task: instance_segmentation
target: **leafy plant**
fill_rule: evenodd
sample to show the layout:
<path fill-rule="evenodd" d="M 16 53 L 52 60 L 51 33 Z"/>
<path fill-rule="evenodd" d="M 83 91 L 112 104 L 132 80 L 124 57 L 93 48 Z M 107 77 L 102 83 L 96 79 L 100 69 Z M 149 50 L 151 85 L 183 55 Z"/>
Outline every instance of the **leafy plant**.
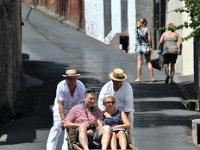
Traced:
<path fill-rule="evenodd" d="M 190 17 L 190 21 L 186 22 L 185 22 L 181 25 L 177 26 L 176 29 L 189 28 L 193 29 L 193 31 L 187 36 L 183 38 L 183 40 L 187 40 L 191 38 L 192 37 L 196 36 L 199 37 L 200 35 L 200 0 L 181 0 L 179 1 L 184 1 L 185 3 L 185 7 L 179 8 L 175 10 L 175 12 L 184 13 L 188 13 L 188 14 Z"/>

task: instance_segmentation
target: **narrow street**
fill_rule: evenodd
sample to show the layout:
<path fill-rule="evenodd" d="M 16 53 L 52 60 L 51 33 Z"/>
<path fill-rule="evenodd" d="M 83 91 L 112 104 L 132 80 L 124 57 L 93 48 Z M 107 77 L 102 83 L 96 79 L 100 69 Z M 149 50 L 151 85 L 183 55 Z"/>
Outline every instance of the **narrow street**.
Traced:
<path fill-rule="evenodd" d="M 0 150 L 45 150 L 47 137 L 52 124 L 52 113 L 48 107 L 54 103 L 55 91 L 57 83 L 63 79 L 62 75 L 67 68 L 75 67 L 81 75 L 79 79 L 88 87 L 94 88 L 99 92 L 103 84 L 109 80 L 108 74 L 116 67 L 122 68 L 128 76 L 128 81 L 132 85 L 134 94 L 134 109 L 135 109 L 133 125 L 133 135 L 132 140 L 139 150 L 196 150 L 200 149 L 192 144 L 190 133 L 191 119 L 200 117 L 198 112 L 186 110 L 182 102 L 187 93 L 183 92 L 184 85 L 178 75 L 176 79 L 177 84 L 164 85 L 164 73 L 155 69 L 155 76 L 156 82 L 149 82 L 149 75 L 145 64 L 143 65 L 142 76 L 142 83 L 138 84 L 132 84 L 136 77 L 136 56 L 125 53 L 120 50 L 100 42 L 88 36 L 54 20 L 54 19 L 34 10 L 30 14 L 29 20 L 25 20 L 29 9 L 27 6 L 22 6 L 22 18 L 24 23 L 23 30 L 22 52 L 23 60 L 23 70 L 25 75 L 26 87 L 23 97 L 22 105 L 20 105 L 19 110 L 20 116 L 14 121 L 1 128 L 0 135 Z M 60 139 L 57 150 L 61 150 L 62 139 Z M 191 80 L 187 83 L 191 83 Z"/>

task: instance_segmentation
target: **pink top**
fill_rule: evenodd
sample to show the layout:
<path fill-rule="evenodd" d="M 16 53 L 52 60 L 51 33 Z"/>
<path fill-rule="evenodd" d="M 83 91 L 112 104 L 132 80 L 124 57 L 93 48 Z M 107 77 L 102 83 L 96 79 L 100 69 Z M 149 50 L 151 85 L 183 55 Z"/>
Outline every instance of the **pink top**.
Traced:
<path fill-rule="evenodd" d="M 99 108 L 94 106 L 92 110 L 88 110 L 84 108 L 83 104 L 79 104 L 73 107 L 72 108 L 67 115 L 65 119 L 65 120 L 70 121 L 74 123 L 84 123 L 95 122 L 96 124 L 96 120 L 103 120 L 103 115 Z"/>

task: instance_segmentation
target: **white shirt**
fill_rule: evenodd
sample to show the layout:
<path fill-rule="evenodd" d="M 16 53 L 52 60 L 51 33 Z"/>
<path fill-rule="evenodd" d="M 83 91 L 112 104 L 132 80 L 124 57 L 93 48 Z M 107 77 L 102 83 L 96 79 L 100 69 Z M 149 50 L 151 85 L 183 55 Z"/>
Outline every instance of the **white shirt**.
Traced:
<path fill-rule="evenodd" d="M 118 90 L 116 93 L 113 88 L 113 83 L 114 82 L 110 81 L 103 86 L 100 92 L 98 100 L 98 107 L 103 111 L 105 111 L 105 107 L 103 105 L 103 99 L 105 95 L 111 95 L 115 97 L 116 101 L 116 107 L 122 111 L 126 112 L 130 112 L 133 111 L 133 90 L 131 86 L 128 82 L 124 81 L 123 82 L 122 86 Z"/>
<path fill-rule="evenodd" d="M 83 102 L 84 96 L 84 92 L 85 94 L 86 89 L 84 85 L 81 81 L 77 80 L 76 88 L 74 92 L 73 96 L 71 96 L 69 88 L 66 80 L 62 80 L 64 81 L 59 82 L 57 86 L 56 93 L 56 95 L 54 103 L 53 111 L 59 111 L 59 108 L 58 101 L 63 101 L 64 99 L 64 104 L 65 114 L 67 114 L 67 113 L 71 108 L 77 104 L 79 104 L 82 100 Z"/>

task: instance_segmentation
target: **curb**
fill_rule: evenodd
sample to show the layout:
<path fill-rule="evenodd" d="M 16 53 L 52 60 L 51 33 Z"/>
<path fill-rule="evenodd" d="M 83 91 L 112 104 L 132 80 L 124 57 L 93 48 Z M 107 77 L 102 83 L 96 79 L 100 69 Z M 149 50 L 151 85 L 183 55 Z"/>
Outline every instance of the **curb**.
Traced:
<path fill-rule="evenodd" d="M 196 99 L 190 99 L 190 97 L 188 91 L 185 86 L 182 85 L 182 86 L 179 84 L 175 84 L 179 89 L 183 95 L 182 103 L 184 104 L 187 109 L 195 111 L 199 111 L 199 106 L 198 108 L 199 104 L 199 101 Z M 175 83 L 179 83 L 183 82 L 178 78 L 178 75 L 175 75 L 174 78 L 174 80 L 177 82 Z"/>

